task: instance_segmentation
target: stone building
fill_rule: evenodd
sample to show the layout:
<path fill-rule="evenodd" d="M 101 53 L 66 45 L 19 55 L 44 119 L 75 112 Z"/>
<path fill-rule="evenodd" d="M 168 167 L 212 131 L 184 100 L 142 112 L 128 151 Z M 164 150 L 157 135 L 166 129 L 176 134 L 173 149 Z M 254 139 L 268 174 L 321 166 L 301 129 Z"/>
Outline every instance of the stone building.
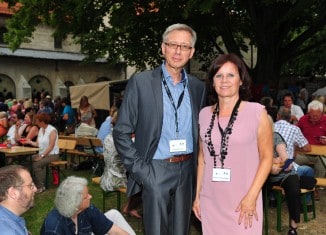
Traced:
<path fill-rule="evenodd" d="M 0 3 L 0 96 L 7 98 L 15 98 L 19 99 L 30 98 L 37 96 L 42 92 L 44 92 L 52 97 L 60 96 L 65 98 L 69 91 L 68 87 L 72 85 L 77 85 L 101 81 L 108 81 L 125 79 L 128 77 L 126 65 L 123 63 L 114 65 L 110 65 L 103 60 L 92 63 L 83 63 L 84 55 L 80 53 L 80 45 L 72 43 L 72 38 L 68 38 L 64 40 L 57 40 L 52 37 L 53 29 L 44 25 L 39 25 L 33 35 L 31 42 L 22 44 L 19 49 L 14 52 L 11 51 L 4 42 L 3 35 L 7 30 L 5 25 L 6 21 L 12 14 L 8 9 L 6 3 Z"/>

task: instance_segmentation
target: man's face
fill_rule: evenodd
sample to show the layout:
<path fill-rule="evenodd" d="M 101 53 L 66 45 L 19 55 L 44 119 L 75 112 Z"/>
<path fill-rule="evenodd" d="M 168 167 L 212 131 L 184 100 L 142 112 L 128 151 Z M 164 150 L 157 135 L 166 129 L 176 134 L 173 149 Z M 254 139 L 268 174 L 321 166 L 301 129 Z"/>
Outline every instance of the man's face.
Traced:
<path fill-rule="evenodd" d="M 315 110 L 317 109 L 310 109 L 308 113 L 309 117 L 310 120 L 312 124 L 314 124 L 320 121 L 322 117 L 323 113 L 319 109 Z"/>
<path fill-rule="evenodd" d="M 9 127 L 8 126 L 8 118 L 6 117 L 0 119 L 0 124 L 5 128 Z"/>
<path fill-rule="evenodd" d="M 16 187 L 19 191 L 20 193 L 17 199 L 18 204 L 21 210 L 25 212 L 32 207 L 33 207 L 34 203 L 34 196 L 37 189 L 35 185 L 29 172 L 25 170 L 23 170 L 19 173 L 23 180 L 24 178 L 24 182 L 23 184 Z"/>
<path fill-rule="evenodd" d="M 14 115 L 11 115 L 10 120 L 11 123 L 15 124 L 16 123 L 18 119 L 16 114 L 12 114 Z"/>
<path fill-rule="evenodd" d="M 291 108 L 292 103 L 293 105 L 292 97 L 288 96 L 285 96 L 283 100 L 283 103 L 286 108 Z"/>
<path fill-rule="evenodd" d="M 193 55 L 195 50 L 194 48 L 190 48 L 191 46 L 191 40 L 192 38 L 190 33 L 186 31 L 182 30 L 175 30 L 171 32 L 170 32 L 167 37 L 166 42 L 163 42 L 161 46 L 163 56 L 165 57 L 166 62 L 166 66 L 168 70 L 172 70 L 179 69 L 183 68 L 187 62 L 191 59 Z M 171 45 L 173 44 L 189 46 L 189 49 L 182 49 L 180 45 L 177 48 L 173 49 Z"/>

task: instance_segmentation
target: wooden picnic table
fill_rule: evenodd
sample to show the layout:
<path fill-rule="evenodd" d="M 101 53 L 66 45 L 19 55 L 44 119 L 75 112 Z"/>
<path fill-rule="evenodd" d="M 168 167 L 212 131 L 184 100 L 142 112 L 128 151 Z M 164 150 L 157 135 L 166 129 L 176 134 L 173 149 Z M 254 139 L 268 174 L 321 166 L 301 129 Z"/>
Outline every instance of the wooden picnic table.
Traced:
<path fill-rule="evenodd" d="M 32 155 L 37 154 L 39 150 L 39 148 L 32 147 L 18 146 L 12 146 L 11 148 L 1 147 L 0 149 L 0 153 L 4 158 L 5 162 L 4 160 L 5 165 L 8 165 L 8 159 L 12 157 L 18 157 L 16 158 L 24 157 L 28 157 L 30 162 L 30 168 L 31 174 L 33 170 L 32 167 Z M 20 158 L 19 160 L 21 160 Z"/>
<path fill-rule="evenodd" d="M 321 162 L 325 169 L 326 169 L 326 165 L 322 158 L 326 158 L 326 145 L 311 145 L 311 151 L 307 152 L 302 152 L 298 151 L 298 153 L 304 154 L 317 157 L 321 160 Z"/>

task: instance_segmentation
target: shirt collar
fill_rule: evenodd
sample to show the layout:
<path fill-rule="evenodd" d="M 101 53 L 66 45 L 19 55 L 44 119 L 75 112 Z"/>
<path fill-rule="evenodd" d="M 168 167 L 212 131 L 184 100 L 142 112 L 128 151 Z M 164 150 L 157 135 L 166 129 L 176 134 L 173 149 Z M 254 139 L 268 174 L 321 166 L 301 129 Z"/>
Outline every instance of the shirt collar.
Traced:
<path fill-rule="evenodd" d="M 173 84 L 172 78 L 167 70 L 165 66 L 165 60 L 162 64 L 161 68 L 162 66 L 162 69 L 163 75 L 166 80 Z M 187 82 L 188 80 L 187 74 L 184 68 L 183 68 L 181 72 L 182 74 L 182 79 L 180 83 Z"/>

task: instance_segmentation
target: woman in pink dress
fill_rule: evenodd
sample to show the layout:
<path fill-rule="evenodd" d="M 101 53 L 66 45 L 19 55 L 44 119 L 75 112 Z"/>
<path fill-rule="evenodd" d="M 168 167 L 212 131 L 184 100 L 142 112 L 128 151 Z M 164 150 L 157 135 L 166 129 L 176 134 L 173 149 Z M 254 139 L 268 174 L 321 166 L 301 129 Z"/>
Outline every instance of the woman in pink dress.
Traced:
<path fill-rule="evenodd" d="M 273 144 L 272 129 L 264 106 L 257 103 L 248 102 L 250 94 L 250 78 L 244 63 L 240 58 L 233 54 L 221 55 L 214 60 L 208 72 L 207 89 L 213 105 L 202 109 L 199 116 L 200 133 L 196 197 L 194 202 L 193 209 L 196 216 L 202 223 L 203 234 L 236 234 L 258 235 L 262 233 L 262 226 L 263 218 L 261 189 L 271 170 L 273 154 Z"/>

